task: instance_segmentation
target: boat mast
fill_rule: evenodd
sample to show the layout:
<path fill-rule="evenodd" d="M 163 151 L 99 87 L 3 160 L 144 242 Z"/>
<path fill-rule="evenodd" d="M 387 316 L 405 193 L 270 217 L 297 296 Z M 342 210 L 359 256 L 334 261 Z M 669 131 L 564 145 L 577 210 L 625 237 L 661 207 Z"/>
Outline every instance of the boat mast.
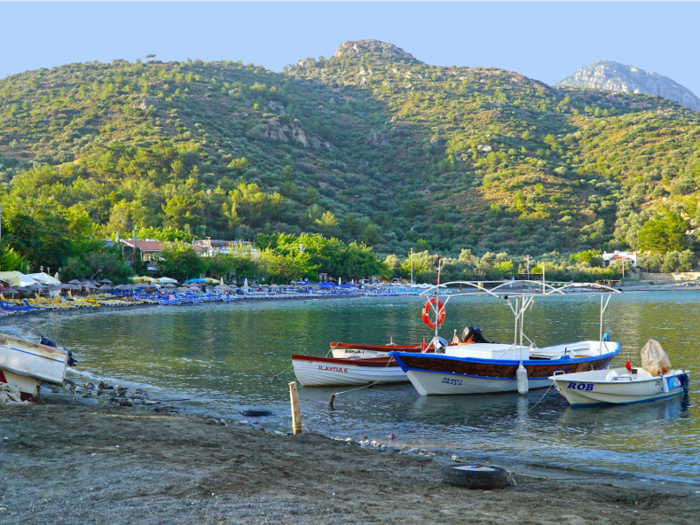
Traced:
<path fill-rule="evenodd" d="M 435 308 L 436 312 L 434 334 L 433 343 L 434 349 L 437 354 L 438 351 L 438 340 L 439 320 L 441 312 L 441 308 L 439 306 L 439 294 L 441 262 L 441 258 L 439 254 L 437 256 L 437 276 L 436 283 L 435 304 Z"/>
<path fill-rule="evenodd" d="M 604 300 L 604 296 L 605 295 L 601 294 L 600 318 L 599 331 L 599 353 L 602 354 L 603 348 L 603 321 L 604 313 L 607 308 L 610 299 L 612 295 L 608 293 L 605 302 Z"/>

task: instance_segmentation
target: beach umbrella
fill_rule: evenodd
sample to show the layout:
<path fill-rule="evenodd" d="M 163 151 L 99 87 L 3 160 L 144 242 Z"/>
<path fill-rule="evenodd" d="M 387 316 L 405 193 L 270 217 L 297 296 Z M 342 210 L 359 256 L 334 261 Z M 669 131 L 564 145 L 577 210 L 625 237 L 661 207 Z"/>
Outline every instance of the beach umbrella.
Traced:
<path fill-rule="evenodd" d="M 169 283 L 169 282 L 161 286 L 164 288 L 174 288 L 176 287 L 175 284 Z"/>
<path fill-rule="evenodd" d="M 172 278 L 167 277 L 163 277 L 158 279 L 158 283 L 163 284 L 178 284 L 178 281 Z"/>
<path fill-rule="evenodd" d="M 4 293 L 12 294 L 16 294 L 21 293 L 13 287 L 9 287 L 4 289 Z"/>
<path fill-rule="evenodd" d="M 103 279 L 98 282 L 105 284 L 109 284 L 110 285 L 114 283 L 111 280 L 107 279 Z"/>
<path fill-rule="evenodd" d="M 50 291 L 54 291 L 63 289 L 62 285 L 60 285 L 50 284 L 47 289 Z"/>
<path fill-rule="evenodd" d="M 97 289 L 104 290 L 111 290 L 114 288 L 108 284 L 103 284 Z"/>
<path fill-rule="evenodd" d="M 82 284 L 80 280 L 74 279 L 70 281 L 69 280 L 68 284 L 77 285 L 78 285 Z"/>

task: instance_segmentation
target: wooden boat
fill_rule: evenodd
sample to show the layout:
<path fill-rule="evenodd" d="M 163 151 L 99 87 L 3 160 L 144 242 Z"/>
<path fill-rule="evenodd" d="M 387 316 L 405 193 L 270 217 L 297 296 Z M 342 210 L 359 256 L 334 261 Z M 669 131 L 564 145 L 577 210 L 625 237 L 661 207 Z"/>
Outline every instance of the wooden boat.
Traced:
<path fill-rule="evenodd" d="M 72 361 L 70 351 L 43 344 L 39 344 L 23 339 L 0 333 L 0 382 L 9 384 L 18 387 L 24 400 L 36 396 L 40 383 L 63 385 L 67 368 Z"/>
<path fill-rule="evenodd" d="M 297 379 L 304 386 L 358 385 L 377 382 L 378 384 L 408 382 L 408 379 L 397 363 L 391 357 L 371 358 L 338 358 L 318 357 L 292 354 L 292 362 Z"/>
<path fill-rule="evenodd" d="M 330 347 L 334 358 L 350 358 L 354 357 L 371 358 L 387 357 L 389 352 L 393 351 L 408 352 L 419 352 L 423 349 L 421 344 L 413 345 L 399 345 L 392 343 L 385 345 L 362 345 L 337 342 L 331 342 Z"/>
<path fill-rule="evenodd" d="M 672 370 L 660 376 L 655 376 L 642 368 L 633 368 L 629 369 L 623 367 L 614 369 L 563 374 L 555 374 L 549 378 L 553 383 L 558 392 L 565 397 L 572 406 L 582 406 L 598 404 L 630 404 L 657 400 L 688 392 L 689 384 L 689 372 L 682 370 Z"/>
<path fill-rule="evenodd" d="M 607 368 L 610 362 L 620 352 L 620 344 L 608 341 L 608 335 L 603 333 L 603 315 L 613 289 L 597 285 L 605 294 L 601 294 L 599 337 L 597 341 L 588 340 L 537 348 L 524 333 L 524 318 L 535 297 L 563 294 L 568 289 L 582 286 L 579 282 L 556 286 L 545 282 L 519 281 L 516 286 L 523 290 L 513 294 L 513 281 L 480 282 L 458 281 L 446 285 L 465 285 L 505 302 L 514 315 L 515 324 L 512 344 L 491 343 L 485 340 L 478 329 L 466 329 L 463 339 L 443 348 L 436 346 L 434 354 L 390 352 L 420 395 L 480 394 L 516 391 L 524 395 L 531 389 L 551 386 L 550 377 L 557 373 L 573 373 Z M 441 302 L 438 286 L 434 286 L 426 295 L 435 294 L 425 304 L 422 311 L 423 321 L 436 332 L 445 316 L 445 308 L 449 300 L 462 293 L 452 294 Z M 438 265 L 438 284 L 441 269 Z M 470 337 L 478 334 L 478 338 Z"/>
<path fill-rule="evenodd" d="M 604 369 L 620 351 L 620 344 L 606 341 L 583 341 L 575 343 L 539 348 L 522 347 L 506 344 L 485 343 L 465 345 L 452 345 L 447 347 L 444 354 L 426 354 L 390 352 L 420 395 L 476 394 L 518 391 L 517 372 L 521 363 L 527 373 L 527 389 L 545 388 L 551 385 L 550 379 L 557 371 L 567 373 Z"/>

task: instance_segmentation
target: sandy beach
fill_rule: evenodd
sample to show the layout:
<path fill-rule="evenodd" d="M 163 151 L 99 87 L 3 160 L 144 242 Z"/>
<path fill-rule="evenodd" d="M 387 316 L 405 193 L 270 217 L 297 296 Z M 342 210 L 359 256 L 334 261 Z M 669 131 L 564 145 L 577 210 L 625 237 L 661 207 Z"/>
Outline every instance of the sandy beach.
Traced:
<path fill-rule="evenodd" d="M 495 491 L 471 491 L 441 483 L 442 462 L 427 457 L 362 448 L 315 434 L 283 435 L 229 421 L 181 414 L 174 408 L 144 409 L 106 405 L 85 405 L 68 397 L 48 394 L 43 405 L 0 407 L 0 493 L 0 523 L 13 525 L 59 523 L 74 524 L 213 524 L 266 523 L 328 524 L 401 522 L 405 523 L 574 524 L 599 523 L 630 524 L 695 524 L 700 510 L 700 495 L 691 487 L 618 482 L 614 479 L 587 479 L 570 474 L 514 474 L 515 485 Z"/>

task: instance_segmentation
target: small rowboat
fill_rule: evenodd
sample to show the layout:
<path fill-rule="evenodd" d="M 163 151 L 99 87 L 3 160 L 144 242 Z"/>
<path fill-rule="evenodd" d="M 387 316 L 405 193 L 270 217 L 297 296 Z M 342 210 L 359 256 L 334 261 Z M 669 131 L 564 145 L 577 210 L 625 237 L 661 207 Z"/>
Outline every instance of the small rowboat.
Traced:
<path fill-rule="evenodd" d="M 371 358 L 332 358 L 308 356 L 293 354 L 292 359 L 295 374 L 299 382 L 304 386 L 358 385 L 362 385 L 375 382 L 378 384 L 408 382 L 408 379 L 397 363 L 391 357 Z"/>
<path fill-rule="evenodd" d="M 689 372 L 681 369 L 677 370 L 672 370 L 660 376 L 655 376 L 642 368 L 622 368 L 565 374 L 555 374 L 549 378 L 559 393 L 563 395 L 572 406 L 580 406 L 598 404 L 627 404 L 652 401 L 669 397 L 674 395 L 688 392 L 689 384 Z"/>
<path fill-rule="evenodd" d="M 72 365 L 71 355 L 67 350 L 54 347 L 44 344 L 39 344 L 5 334 L 0 334 L 0 382 L 9 384 L 16 387 L 20 390 L 22 399 L 30 399 L 37 394 L 41 383 L 63 385 L 67 367 Z M 53 344 L 53 342 L 43 339 L 41 340 Z"/>

